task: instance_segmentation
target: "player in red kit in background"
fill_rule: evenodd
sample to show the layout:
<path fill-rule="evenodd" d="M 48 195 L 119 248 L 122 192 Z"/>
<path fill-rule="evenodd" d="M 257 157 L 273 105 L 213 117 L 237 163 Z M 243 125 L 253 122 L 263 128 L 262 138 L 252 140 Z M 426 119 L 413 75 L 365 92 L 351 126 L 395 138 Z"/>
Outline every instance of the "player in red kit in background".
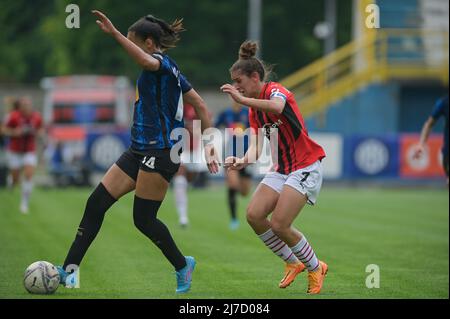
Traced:
<path fill-rule="evenodd" d="M 39 112 L 33 110 L 31 99 L 26 97 L 15 100 L 13 104 L 13 109 L 6 117 L 3 128 L 4 135 L 10 138 L 7 148 L 7 157 L 8 167 L 10 171 L 11 185 L 13 188 L 19 183 L 21 173 L 23 173 L 23 178 L 21 184 L 22 187 L 20 207 L 20 211 L 25 214 L 29 212 L 29 202 L 33 187 L 33 182 L 32 180 L 37 163 L 36 146 L 36 137 L 43 133 L 42 117 Z"/>

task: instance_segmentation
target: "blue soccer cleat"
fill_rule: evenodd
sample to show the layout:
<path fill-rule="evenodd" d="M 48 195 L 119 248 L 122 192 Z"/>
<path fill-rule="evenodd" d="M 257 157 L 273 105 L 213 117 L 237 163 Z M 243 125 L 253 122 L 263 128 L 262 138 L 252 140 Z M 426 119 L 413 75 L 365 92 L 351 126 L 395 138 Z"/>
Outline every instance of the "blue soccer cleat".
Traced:
<path fill-rule="evenodd" d="M 232 230 L 237 230 L 239 227 L 239 221 L 237 219 L 233 219 L 230 223 L 229 228 Z"/>
<path fill-rule="evenodd" d="M 177 286 L 176 293 L 184 293 L 188 292 L 191 286 L 192 276 L 196 263 L 195 259 L 191 256 L 187 256 L 186 258 L 185 256 L 186 262 L 186 266 L 182 269 L 180 271 L 176 272 Z"/>
<path fill-rule="evenodd" d="M 64 285 L 67 288 L 73 288 L 78 287 L 78 283 L 77 272 L 69 273 L 64 270 L 62 266 L 56 266 L 57 269 L 60 277 L 60 284 Z"/>
<path fill-rule="evenodd" d="M 68 274 L 63 268 L 62 266 L 56 266 L 58 272 L 60 277 L 60 284 L 64 284 L 65 286 L 66 277 L 67 279 Z"/>

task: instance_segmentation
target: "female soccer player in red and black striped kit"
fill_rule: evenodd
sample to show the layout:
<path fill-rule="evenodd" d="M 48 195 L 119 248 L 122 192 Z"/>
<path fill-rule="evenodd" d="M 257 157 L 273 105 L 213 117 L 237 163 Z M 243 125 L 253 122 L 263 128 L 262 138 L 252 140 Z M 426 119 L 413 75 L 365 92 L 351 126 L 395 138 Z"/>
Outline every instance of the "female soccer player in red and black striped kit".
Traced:
<path fill-rule="evenodd" d="M 303 120 L 293 94 L 277 82 L 265 82 L 267 75 L 266 67 L 255 55 L 258 48 L 256 43 L 247 41 L 240 46 L 239 59 L 230 69 L 233 85 L 227 83 L 221 87 L 222 91 L 229 94 L 237 103 L 250 107 L 249 115 L 251 128 L 260 132 L 262 128 L 268 138 L 272 137 L 273 128 L 277 129 L 278 150 L 271 149 L 274 163 L 272 171 L 267 174 L 256 190 L 247 209 L 247 220 L 255 232 L 267 247 L 286 262 L 285 275 L 278 287 L 284 288 L 291 284 L 295 277 L 307 267 L 308 273 L 308 293 L 317 295 L 321 290 L 328 266 L 317 258 L 316 254 L 304 235 L 292 226 L 295 219 L 306 203 L 314 206 L 322 184 L 322 173 L 321 162 L 325 155 L 324 150 L 309 137 Z M 252 163 L 252 158 L 257 159 L 262 149 L 262 138 L 258 138 L 256 143 L 253 138 L 251 145 L 243 158 L 228 157 L 223 165 L 229 169 L 239 170 Z M 271 220 L 267 217 L 272 213 Z"/>
<path fill-rule="evenodd" d="M 20 179 L 20 174 L 23 173 L 23 179 L 21 183 L 22 191 L 20 210 L 23 214 L 29 213 L 29 202 L 33 187 L 33 175 L 38 162 L 36 152 L 36 138 L 43 135 L 44 131 L 42 118 L 39 112 L 33 110 L 31 98 L 25 97 L 16 100 L 13 104 L 13 110 L 8 114 L 3 127 L 5 136 L 9 136 L 9 141 L 7 155 L 8 165 L 11 175 L 12 188 L 18 184 Z"/>

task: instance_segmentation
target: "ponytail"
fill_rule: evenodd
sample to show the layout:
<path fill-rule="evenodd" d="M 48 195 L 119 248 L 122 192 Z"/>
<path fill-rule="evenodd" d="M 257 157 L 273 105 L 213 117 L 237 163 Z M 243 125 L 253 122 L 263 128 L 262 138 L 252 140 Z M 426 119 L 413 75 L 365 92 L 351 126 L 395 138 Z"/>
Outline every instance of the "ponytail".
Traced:
<path fill-rule="evenodd" d="M 135 32 L 135 34 L 143 40 L 145 40 L 150 37 L 154 40 L 157 46 L 164 50 L 175 47 L 180 38 L 179 34 L 185 30 L 182 23 L 183 19 L 177 19 L 171 24 L 169 24 L 163 20 L 153 16 L 149 14 L 148 16 L 143 17 L 133 24 L 128 30 L 130 32 Z"/>
<path fill-rule="evenodd" d="M 271 67 L 266 66 L 263 62 L 256 57 L 256 54 L 259 48 L 256 42 L 248 40 L 241 44 L 238 55 L 238 59 L 229 70 L 231 72 L 240 71 L 244 74 L 249 77 L 255 72 L 257 72 L 259 76 L 261 81 L 266 81 L 271 72 Z"/>

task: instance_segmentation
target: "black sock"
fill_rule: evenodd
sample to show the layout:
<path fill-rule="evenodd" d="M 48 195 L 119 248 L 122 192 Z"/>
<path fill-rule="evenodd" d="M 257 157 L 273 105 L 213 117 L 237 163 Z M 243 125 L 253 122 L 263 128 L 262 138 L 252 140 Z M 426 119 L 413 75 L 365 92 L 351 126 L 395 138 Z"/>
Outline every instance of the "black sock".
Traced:
<path fill-rule="evenodd" d="M 228 200 L 231 216 L 231 217 L 234 221 L 237 217 L 236 214 L 236 196 L 237 192 L 235 189 L 229 188 L 228 191 Z"/>
<path fill-rule="evenodd" d="M 165 256 L 174 267 L 176 271 L 178 271 L 186 266 L 185 258 L 178 249 L 166 225 L 156 218 L 157 212 L 162 202 L 143 199 L 135 196 L 134 201 L 133 214 L 135 226 L 156 245 L 157 245 Z"/>
<path fill-rule="evenodd" d="M 69 265 L 74 265 L 79 266 L 86 252 L 100 230 L 106 212 L 117 200 L 111 196 L 102 183 L 101 182 L 92 193 L 87 201 L 83 217 L 80 223 L 77 234 L 73 243 L 64 262 L 64 270 Z"/>

